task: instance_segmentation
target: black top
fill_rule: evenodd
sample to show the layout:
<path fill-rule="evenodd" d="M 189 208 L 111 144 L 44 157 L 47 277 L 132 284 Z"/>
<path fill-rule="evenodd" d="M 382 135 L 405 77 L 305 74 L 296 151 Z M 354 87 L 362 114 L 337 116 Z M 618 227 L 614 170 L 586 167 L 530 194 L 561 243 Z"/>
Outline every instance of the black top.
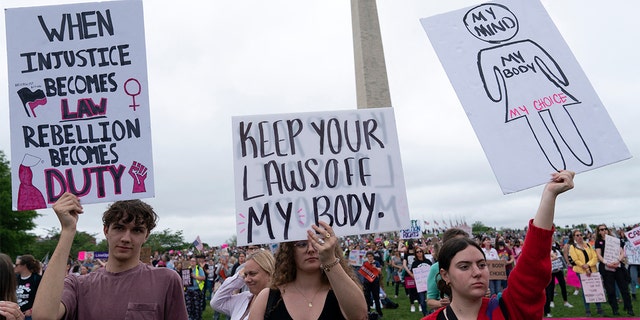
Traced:
<path fill-rule="evenodd" d="M 293 320 L 289 313 L 281 296 L 281 292 L 277 289 L 270 289 L 267 305 L 266 307 L 264 319 L 283 320 Z M 329 290 L 327 294 L 324 306 L 318 320 L 336 320 L 345 319 L 342 314 L 336 297 L 332 290 Z"/>

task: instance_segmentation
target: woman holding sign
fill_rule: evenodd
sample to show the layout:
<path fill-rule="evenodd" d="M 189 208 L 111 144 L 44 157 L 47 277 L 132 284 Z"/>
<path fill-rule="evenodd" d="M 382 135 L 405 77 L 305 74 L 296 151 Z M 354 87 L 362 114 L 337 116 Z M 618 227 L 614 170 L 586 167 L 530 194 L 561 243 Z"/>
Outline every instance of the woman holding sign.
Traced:
<path fill-rule="evenodd" d="M 599 271 L 602 277 L 609 304 L 612 307 L 613 315 L 619 315 L 618 304 L 616 296 L 616 283 L 618 287 L 623 300 L 624 308 L 628 315 L 634 316 L 634 314 L 629 293 L 629 282 L 628 275 L 623 263 L 624 253 L 623 248 L 624 244 L 621 240 L 614 250 L 616 254 L 613 261 L 605 261 L 605 250 L 606 236 L 611 235 L 606 225 L 602 224 L 597 227 L 597 233 L 595 247 L 599 263 Z"/>
<path fill-rule="evenodd" d="M 573 265 L 573 271 L 581 278 L 590 276 L 593 273 L 597 272 L 596 263 L 597 265 L 597 255 L 594 249 L 588 244 L 590 243 L 584 241 L 583 235 L 580 230 L 572 230 L 572 237 L 569 242 L 569 256 Z M 586 301 L 583 289 L 583 300 L 587 316 L 591 316 L 590 306 Z M 603 311 L 600 302 L 596 303 L 597 312 L 599 315 L 603 315 Z"/>
<path fill-rule="evenodd" d="M 510 275 L 512 282 L 503 292 L 501 296 L 485 297 L 489 281 L 489 268 L 482 248 L 474 241 L 467 238 L 454 238 L 444 243 L 438 257 L 441 278 L 438 284 L 439 289 L 451 297 L 451 303 L 446 307 L 441 308 L 422 320 L 471 319 L 542 319 L 545 300 L 545 288 L 550 279 L 551 273 L 550 249 L 554 230 L 553 223 L 555 202 L 558 195 L 573 188 L 574 172 L 563 171 L 553 174 L 550 182 L 545 186 L 537 213 L 530 223 L 519 262 Z"/>
<path fill-rule="evenodd" d="M 329 320 L 338 319 L 354 319 L 361 320 L 367 318 L 367 304 L 364 298 L 363 292 L 355 273 L 346 260 L 339 245 L 339 241 L 332 229 L 327 223 L 320 221 L 320 226 L 312 225 L 313 230 L 307 230 L 307 240 L 280 243 L 275 256 L 276 268 L 272 277 L 271 288 L 267 288 L 261 291 L 252 305 L 249 320 L 276 319 L 325 319 Z"/>

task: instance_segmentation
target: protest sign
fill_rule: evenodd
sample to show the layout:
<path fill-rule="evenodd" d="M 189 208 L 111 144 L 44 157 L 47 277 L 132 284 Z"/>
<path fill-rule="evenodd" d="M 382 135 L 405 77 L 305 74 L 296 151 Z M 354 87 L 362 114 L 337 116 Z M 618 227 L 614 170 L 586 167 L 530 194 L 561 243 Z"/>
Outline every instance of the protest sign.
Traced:
<path fill-rule="evenodd" d="M 427 290 L 427 284 L 428 276 L 431 266 L 427 265 L 425 266 L 418 267 L 412 269 L 412 273 L 414 274 L 414 277 L 416 285 L 417 292 L 426 292 Z"/>
<path fill-rule="evenodd" d="M 366 250 L 359 250 L 355 249 L 349 251 L 349 264 L 352 266 L 360 266 L 362 265 L 364 261 L 364 257 L 366 256 Z"/>
<path fill-rule="evenodd" d="M 422 234 L 421 227 L 417 220 L 411 220 L 411 227 L 407 229 L 404 229 L 400 231 L 400 239 L 414 239 L 421 238 Z"/>
<path fill-rule="evenodd" d="M 633 246 L 637 247 L 640 246 L 640 226 L 626 232 L 625 234 L 627 238 Z"/>
<path fill-rule="evenodd" d="M 510 193 L 546 183 L 550 173 L 566 169 L 578 172 L 590 170 L 632 157 L 594 89 L 540 1 L 513 0 L 492 2 L 422 19 L 422 24 L 461 102 L 488 159 L 503 193 Z"/>
<path fill-rule="evenodd" d="M 585 300 L 587 303 L 606 302 L 606 297 L 604 291 L 602 280 L 600 273 L 596 272 L 588 275 L 584 274 L 580 276 L 581 284 L 583 291 Z"/>
<path fill-rule="evenodd" d="M 329 222 L 338 236 L 376 232 L 395 231 L 409 227 L 409 215 L 394 116 L 392 107 L 343 111 L 269 115 L 237 116 L 232 119 L 238 245 L 256 244 L 307 239 L 307 230 L 320 221 Z"/>
<path fill-rule="evenodd" d="M 621 247 L 620 243 L 620 239 L 609 235 L 605 235 L 605 245 L 604 250 L 602 254 L 603 259 L 605 264 L 616 263 L 614 262 L 619 262 L 620 258 Z M 611 270 L 615 272 L 615 269 Z"/>
<path fill-rule="evenodd" d="M 366 260 L 358 270 L 359 274 L 363 276 L 368 282 L 373 282 L 380 272 L 376 267 L 367 261 Z"/>
<path fill-rule="evenodd" d="M 150 120 L 142 1 L 108 1 L 104 2 L 6 9 L 9 98 L 11 130 L 12 205 L 14 210 L 31 210 L 49 207 L 66 191 L 81 197 L 84 204 L 155 196 L 151 145 Z"/>
<path fill-rule="evenodd" d="M 506 266 L 506 261 L 502 260 L 486 260 L 487 264 L 489 268 L 490 275 L 489 279 L 492 280 L 507 280 L 506 269 L 505 264 Z"/>

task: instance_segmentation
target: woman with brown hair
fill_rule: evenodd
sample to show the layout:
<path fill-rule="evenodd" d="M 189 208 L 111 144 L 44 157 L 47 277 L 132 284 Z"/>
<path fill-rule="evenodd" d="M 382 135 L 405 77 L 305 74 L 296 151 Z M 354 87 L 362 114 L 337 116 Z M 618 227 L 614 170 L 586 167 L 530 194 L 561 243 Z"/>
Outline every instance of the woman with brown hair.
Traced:
<path fill-rule="evenodd" d="M 583 235 L 580 230 L 572 230 L 572 238 L 570 241 L 569 256 L 573 262 L 573 271 L 581 278 L 585 276 L 588 276 L 592 273 L 597 272 L 596 263 L 597 265 L 597 255 L 594 249 L 590 246 L 588 242 L 584 241 Z M 592 315 L 591 314 L 589 303 L 587 303 L 583 293 L 583 300 L 587 317 Z M 596 303 L 597 312 L 599 315 L 603 315 L 603 311 L 600 303 Z"/>
<path fill-rule="evenodd" d="M 252 305 L 249 320 L 273 319 L 283 320 L 290 319 L 349 319 L 362 320 L 367 318 L 367 306 L 362 289 L 353 270 L 348 264 L 339 245 L 339 241 L 329 224 L 319 221 L 320 226 L 312 225 L 313 230 L 307 230 L 307 240 L 281 243 L 275 255 L 276 269 L 272 277 L 271 288 L 266 288 L 262 290 Z"/>
<path fill-rule="evenodd" d="M 42 276 L 40 275 L 41 267 L 40 262 L 31 255 L 30 254 L 19 256 L 16 260 L 16 264 L 14 270 L 17 275 L 17 284 L 16 288 L 17 302 L 25 316 L 26 320 L 30 320 L 31 318 L 33 304 L 35 300 L 36 295 Z"/>
<path fill-rule="evenodd" d="M 0 252 L 0 319 L 5 320 L 14 320 L 18 319 L 23 320 L 25 316 L 20 310 L 20 308 L 16 302 L 17 301 L 16 292 L 16 277 L 13 268 L 14 266 L 10 257 Z"/>

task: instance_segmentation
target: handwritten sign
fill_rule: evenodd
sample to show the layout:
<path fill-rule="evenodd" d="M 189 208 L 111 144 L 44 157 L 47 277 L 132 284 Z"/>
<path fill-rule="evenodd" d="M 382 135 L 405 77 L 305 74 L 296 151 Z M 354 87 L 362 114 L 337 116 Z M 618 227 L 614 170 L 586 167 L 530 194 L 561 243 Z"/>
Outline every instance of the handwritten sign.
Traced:
<path fill-rule="evenodd" d="M 237 231 L 239 245 L 292 241 L 307 238 L 306 231 L 320 220 L 331 224 L 338 236 L 399 230 L 409 226 L 409 215 L 394 116 L 392 107 L 343 111 L 233 117 L 232 122 L 233 133 Z"/>
<path fill-rule="evenodd" d="M 349 253 L 349 264 L 352 266 L 360 266 L 363 264 L 366 254 L 367 250 L 359 250 L 355 249 L 357 250 L 350 250 Z"/>
<path fill-rule="evenodd" d="M 115 200 L 154 197 L 154 186 L 143 14 L 141 1 L 109 1 L 96 3 L 6 9 L 9 98 L 11 127 L 12 206 L 14 210 L 33 210 L 50 206 L 67 190 L 81 197 L 83 203 L 109 202 Z"/>
<path fill-rule="evenodd" d="M 630 154 L 592 86 L 540 1 L 516 0 L 487 3 L 420 20 L 459 98 L 480 141 L 503 192 L 510 193 L 546 183 L 551 172 L 566 169 L 582 172 L 630 158 Z"/>
<path fill-rule="evenodd" d="M 414 280 L 415 278 L 417 292 L 426 292 L 427 290 L 427 286 L 428 276 L 431 266 L 427 265 L 425 266 L 418 267 L 412 269 L 412 273 L 414 274 Z"/>
<path fill-rule="evenodd" d="M 419 224 L 418 220 L 411 220 L 411 227 L 407 229 L 404 229 L 400 231 L 400 239 L 417 239 L 422 237 L 422 233 L 420 224 Z"/>
<path fill-rule="evenodd" d="M 487 264 L 489 268 L 490 275 L 489 279 L 492 280 L 506 280 L 507 278 L 505 264 L 506 266 L 506 261 L 502 260 L 487 260 Z"/>
<path fill-rule="evenodd" d="M 620 257 L 620 249 L 621 251 L 620 239 L 606 234 L 605 241 L 605 245 L 603 255 L 603 257 L 605 264 L 613 263 L 619 261 Z"/>
<path fill-rule="evenodd" d="M 191 269 L 182 267 L 184 268 L 181 270 L 181 274 L 182 282 L 183 286 L 188 287 L 192 285 L 191 274 Z"/>
<path fill-rule="evenodd" d="M 625 233 L 627 238 L 633 246 L 637 247 L 640 246 L 640 227 L 637 227 Z"/>
<path fill-rule="evenodd" d="M 587 303 L 606 302 L 606 297 L 604 291 L 602 280 L 600 273 L 595 272 L 588 275 L 580 275 L 581 284 L 584 294 L 585 300 Z"/>

